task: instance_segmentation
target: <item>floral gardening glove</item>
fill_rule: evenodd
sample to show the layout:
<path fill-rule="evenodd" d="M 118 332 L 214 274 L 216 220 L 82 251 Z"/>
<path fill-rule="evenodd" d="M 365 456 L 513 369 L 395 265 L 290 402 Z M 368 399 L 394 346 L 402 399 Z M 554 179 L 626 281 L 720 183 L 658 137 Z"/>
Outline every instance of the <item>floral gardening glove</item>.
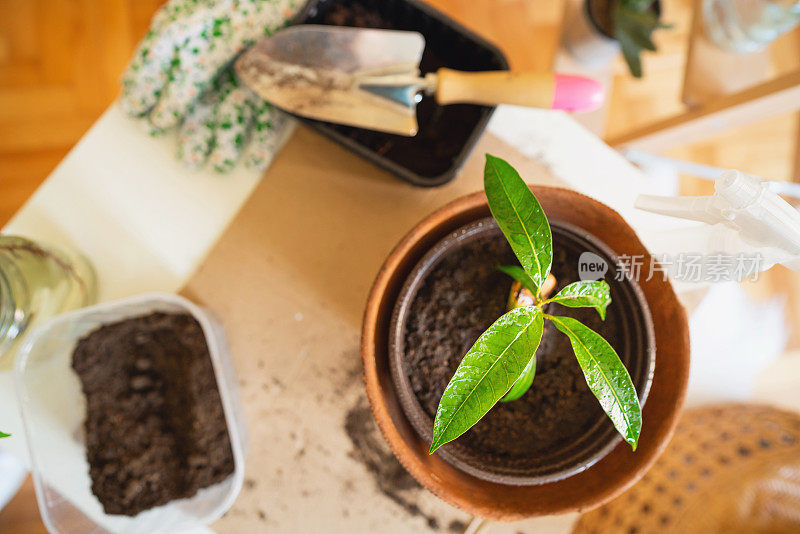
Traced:
<path fill-rule="evenodd" d="M 227 172 L 234 168 L 238 160 L 243 160 L 246 166 L 259 169 L 266 168 L 279 148 L 283 138 L 282 134 L 291 119 L 285 114 L 276 110 L 247 87 L 240 84 L 233 68 L 229 67 L 222 71 L 214 82 L 194 105 L 182 123 L 179 138 L 179 157 L 188 167 L 197 168 L 207 161 L 219 172 Z"/>
<path fill-rule="evenodd" d="M 268 164 L 280 138 L 277 129 L 288 120 L 238 81 L 231 64 L 240 52 L 262 37 L 284 26 L 303 0 L 169 0 L 154 16 L 149 31 L 139 46 L 123 78 L 122 106 L 129 114 L 148 118 L 154 132 L 160 132 L 181 124 L 180 157 L 190 166 L 201 166 L 208 158 L 217 170 L 225 172 L 233 168 L 243 151 L 246 164 L 261 168 Z"/>

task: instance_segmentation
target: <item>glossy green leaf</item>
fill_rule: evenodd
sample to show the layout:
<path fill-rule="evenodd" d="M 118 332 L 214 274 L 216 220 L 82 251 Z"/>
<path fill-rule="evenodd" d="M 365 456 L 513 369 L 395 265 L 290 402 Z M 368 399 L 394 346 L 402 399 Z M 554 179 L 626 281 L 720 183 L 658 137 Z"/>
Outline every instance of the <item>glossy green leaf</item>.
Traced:
<path fill-rule="evenodd" d="M 569 307 L 594 307 L 602 319 L 605 319 L 607 305 L 611 304 L 610 288 L 607 282 L 603 280 L 596 281 L 582 281 L 573 283 L 566 286 L 553 297 L 544 302 L 554 302 Z"/>
<path fill-rule="evenodd" d="M 575 319 L 564 317 L 547 316 L 558 329 L 569 337 L 575 354 L 589 387 L 616 428 L 635 451 L 641 430 L 642 416 L 637 394 L 629 374 L 611 345 L 598 334 Z"/>
<path fill-rule="evenodd" d="M 543 320 L 541 310 L 536 307 L 519 307 L 503 315 L 483 333 L 464 357 L 444 392 L 434 420 L 433 439 L 430 449 L 431 454 L 442 445 L 459 437 L 481 419 L 513 386 L 535 354 L 542 336 Z"/>
<path fill-rule="evenodd" d="M 497 267 L 498 270 L 510 276 L 517 281 L 524 287 L 530 290 L 535 295 L 538 290 L 535 283 L 528 274 L 522 267 L 514 265 L 502 265 Z"/>
<path fill-rule="evenodd" d="M 526 366 L 521 376 L 519 377 L 511 388 L 501 400 L 501 402 L 508 402 L 516 400 L 522 396 L 531 386 L 534 380 L 536 367 L 536 358 L 535 353 Z"/>
<path fill-rule="evenodd" d="M 532 280 L 537 293 L 550 272 L 552 261 L 552 235 L 547 219 L 538 201 L 514 168 L 504 160 L 487 154 L 484 172 L 484 186 L 490 210 L 521 264 Z"/>
<path fill-rule="evenodd" d="M 8 434 L 4 433 L 5 432 L 0 431 L 0 438 L 10 437 L 12 435 Z"/>

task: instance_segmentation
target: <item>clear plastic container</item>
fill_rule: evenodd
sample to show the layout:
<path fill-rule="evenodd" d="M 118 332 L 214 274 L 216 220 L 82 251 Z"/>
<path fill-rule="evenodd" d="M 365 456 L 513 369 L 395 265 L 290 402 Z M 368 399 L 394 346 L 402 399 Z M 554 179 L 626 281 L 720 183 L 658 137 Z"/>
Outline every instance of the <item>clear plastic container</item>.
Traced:
<path fill-rule="evenodd" d="M 36 492 L 40 511 L 45 524 L 51 533 L 112 534 L 152 534 L 185 530 L 209 524 L 219 518 L 230 508 L 241 488 L 244 475 L 244 451 L 246 432 L 238 385 L 222 327 L 209 313 L 183 298 L 172 294 L 150 293 L 99 305 L 58 316 L 32 330 L 20 348 L 15 367 L 15 382 L 29 449 Z M 134 517 L 105 514 L 99 501 L 92 493 L 83 432 L 86 405 L 79 379 L 71 366 L 71 355 L 78 339 L 102 325 L 156 311 L 190 313 L 197 319 L 205 334 L 227 423 L 235 466 L 234 473 L 224 481 L 201 490 L 191 498 L 177 500 L 143 512 Z"/>

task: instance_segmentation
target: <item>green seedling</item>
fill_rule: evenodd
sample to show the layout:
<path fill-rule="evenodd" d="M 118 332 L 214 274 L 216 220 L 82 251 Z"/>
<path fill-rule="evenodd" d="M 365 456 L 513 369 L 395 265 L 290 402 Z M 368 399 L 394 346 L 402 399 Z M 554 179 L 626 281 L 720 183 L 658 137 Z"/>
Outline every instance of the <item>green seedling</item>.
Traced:
<path fill-rule="evenodd" d="M 492 214 L 519 261 L 520 265 L 498 267 L 502 271 L 511 276 L 533 295 L 533 300 L 511 300 L 508 311 L 485 331 L 466 354 L 444 392 L 435 417 L 430 455 L 443 445 L 457 438 L 478 422 L 496 403 L 517 400 L 533 385 L 536 365 L 535 354 L 542 336 L 544 319 L 552 321 L 556 328 L 569 338 L 578 363 L 592 392 L 625 441 L 635 450 L 641 430 L 642 416 L 636 390 L 626 369 L 610 344 L 598 334 L 573 318 L 550 315 L 543 312 L 545 304 L 554 303 L 569 307 L 594 307 L 603 320 L 611 300 L 609 285 L 604 281 L 581 281 L 569 284 L 551 297 L 543 295 L 542 288 L 550 273 L 552 262 L 552 235 L 548 221 L 538 201 L 514 168 L 502 159 L 487 155 L 484 176 L 484 188 Z"/>

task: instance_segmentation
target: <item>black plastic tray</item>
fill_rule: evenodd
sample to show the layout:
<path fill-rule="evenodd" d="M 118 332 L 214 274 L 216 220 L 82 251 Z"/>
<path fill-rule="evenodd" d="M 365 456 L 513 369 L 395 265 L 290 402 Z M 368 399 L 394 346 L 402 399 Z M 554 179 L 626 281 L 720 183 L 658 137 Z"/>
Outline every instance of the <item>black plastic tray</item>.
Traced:
<path fill-rule="evenodd" d="M 301 118 L 309 126 L 412 184 L 423 186 L 437 186 L 450 181 L 465 161 L 484 129 L 495 107 L 460 104 L 439 107 L 428 95 L 417 106 L 419 133 L 414 137 L 407 137 Z M 294 20 L 293 24 L 331 24 L 419 31 L 425 36 L 426 46 L 420 67 L 423 74 L 444 67 L 470 71 L 508 69 L 507 59 L 497 48 L 443 14 L 416 0 L 310 0 Z M 359 19 L 356 23 L 343 10 L 356 11 Z"/>

